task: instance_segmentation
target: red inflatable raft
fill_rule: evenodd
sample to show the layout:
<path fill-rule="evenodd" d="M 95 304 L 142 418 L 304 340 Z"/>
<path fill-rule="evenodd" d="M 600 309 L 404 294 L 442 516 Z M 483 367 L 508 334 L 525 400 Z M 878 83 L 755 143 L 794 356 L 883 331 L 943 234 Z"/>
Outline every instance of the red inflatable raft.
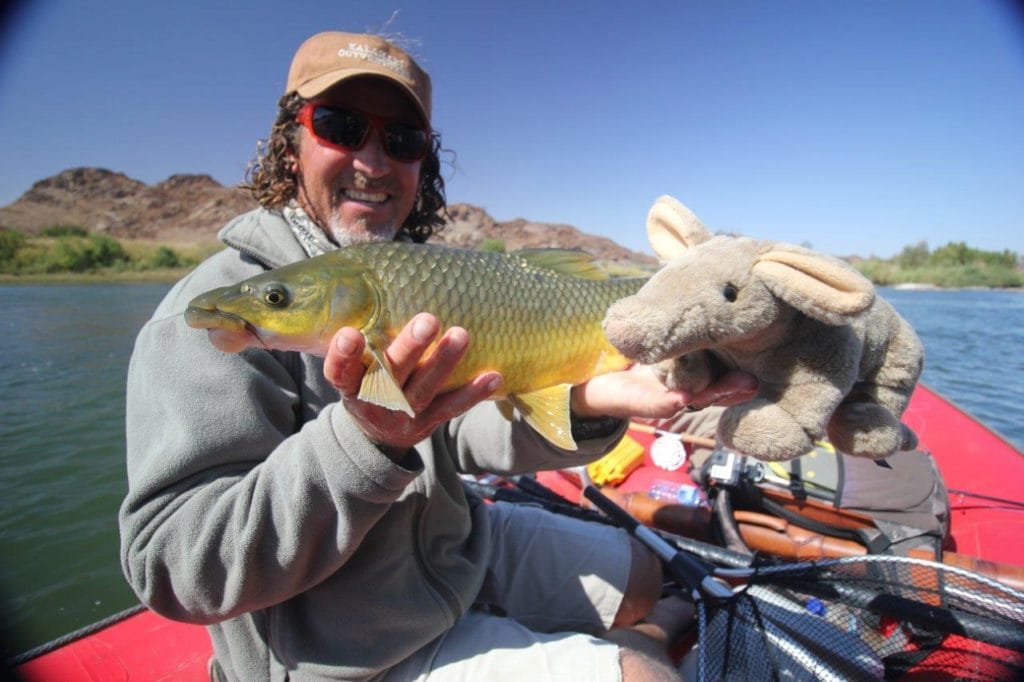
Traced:
<path fill-rule="evenodd" d="M 946 547 L 960 554 L 1024 567 L 1024 485 L 1024 455 L 1009 442 L 927 387 L 918 387 L 903 421 L 919 435 L 922 448 L 930 451 L 938 463 L 949 488 L 952 508 L 951 535 Z M 13 669 L 20 678 L 28 681 L 71 680 L 209 680 L 206 666 L 212 652 L 210 641 L 203 626 L 173 622 L 141 607 L 64 638 Z M 650 479 L 665 473 L 653 467 L 648 454 L 645 465 L 631 474 L 634 489 L 644 489 Z M 634 438 L 647 447 L 651 441 L 650 434 L 635 432 Z"/>

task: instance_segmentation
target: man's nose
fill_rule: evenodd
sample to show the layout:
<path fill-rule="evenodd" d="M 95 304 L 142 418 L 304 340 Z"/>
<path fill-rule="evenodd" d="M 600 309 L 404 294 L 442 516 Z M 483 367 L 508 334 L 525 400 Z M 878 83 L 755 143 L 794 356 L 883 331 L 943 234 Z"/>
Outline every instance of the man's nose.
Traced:
<path fill-rule="evenodd" d="M 382 131 L 372 128 L 364 145 L 358 150 L 353 153 L 353 161 L 355 168 L 370 177 L 382 177 L 390 173 L 392 161 L 385 152 L 383 145 Z"/>

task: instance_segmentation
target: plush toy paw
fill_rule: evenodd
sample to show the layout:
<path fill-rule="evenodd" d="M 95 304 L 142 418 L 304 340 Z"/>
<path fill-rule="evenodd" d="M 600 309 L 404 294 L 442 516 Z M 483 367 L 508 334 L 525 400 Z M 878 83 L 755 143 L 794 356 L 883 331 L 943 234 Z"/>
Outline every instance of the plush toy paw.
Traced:
<path fill-rule="evenodd" d="M 793 417 L 776 403 L 761 399 L 755 399 L 726 409 L 720 418 L 717 435 L 726 446 L 742 454 L 746 454 L 767 461 L 777 461 L 793 459 L 809 452 L 814 448 L 815 441 Z"/>
<path fill-rule="evenodd" d="M 909 430 L 903 428 L 898 419 L 888 410 L 877 403 L 867 402 L 850 402 L 842 405 L 835 411 L 827 427 L 828 438 L 837 450 L 851 455 L 876 459 L 887 457 L 908 444 L 906 434 Z"/>

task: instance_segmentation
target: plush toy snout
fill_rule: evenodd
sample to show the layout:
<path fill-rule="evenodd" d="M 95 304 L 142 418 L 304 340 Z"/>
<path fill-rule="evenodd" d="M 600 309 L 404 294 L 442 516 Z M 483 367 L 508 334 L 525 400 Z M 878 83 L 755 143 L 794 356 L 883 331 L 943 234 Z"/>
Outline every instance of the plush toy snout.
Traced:
<path fill-rule="evenodd" d="M 603 326 L 605 334 L 611 344 L 627 357 L 648 364 L 654 364 L 669 356 L 671 352 L 667 343 L 671 337 L 672 316 L 669 311 L 647 305 L 644 300 L 633 296 L 616 302 L 608 309 Z"/>

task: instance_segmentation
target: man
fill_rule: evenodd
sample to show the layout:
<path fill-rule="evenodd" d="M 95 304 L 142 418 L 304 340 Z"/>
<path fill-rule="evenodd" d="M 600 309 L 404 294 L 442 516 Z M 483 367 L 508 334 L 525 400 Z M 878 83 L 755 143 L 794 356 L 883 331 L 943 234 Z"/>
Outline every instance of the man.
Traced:
<path fill-rule="evenodd" d="M 536 679 L 659 679 L 672 674 L 662 649 L 688 615 L 680 603 L 658 602 L 662 574 L 657 560 L 621 531 L 508 505 L 486 505 L 465 496 L 459 472 L 520 472 L 579 464 L 599 457 L 619 440 L 629 414 L 663 418 L 681 409 L 691 397 L 669 391 L 642 371 L 607 374 L 573 390 L 572 405 L 578 453 L 555 449 L 518 418 L 508 422 L 487 398 L 501 383 L 500 375 L 488 371 L 457 390 L 438 392 L 472 340 L 463 328 L 441 329 L 432 314 L 416 315 L 386 351 L 416 417 L 359 401 L 364 339 L 354 328 L 338 331 L 326 357 L 252 349 L 236 354 L 221 353 L 202 333 L 185 326 L 181 313 L 193 295 L 354 242 L 397 239 L 423 241 L 438 223 L 444 200 L 438 160 L 439 140 L 430 128 L 431 80 L 403 50 L 374 36 L 329 32 L 311 37 L 295 53 L 272 134 L 251 172 L 251 188 L 262 207 L 235 219 L 219 233 L 229 248 L 210 258 L 174 287 L 139 334 L 129 370 L 127 416 L 129 490 L 119 516 L 124 573 L 144 603 L 168 617 L 208 624 L 215 651 L 214 674 L 231 679 Z"/>

